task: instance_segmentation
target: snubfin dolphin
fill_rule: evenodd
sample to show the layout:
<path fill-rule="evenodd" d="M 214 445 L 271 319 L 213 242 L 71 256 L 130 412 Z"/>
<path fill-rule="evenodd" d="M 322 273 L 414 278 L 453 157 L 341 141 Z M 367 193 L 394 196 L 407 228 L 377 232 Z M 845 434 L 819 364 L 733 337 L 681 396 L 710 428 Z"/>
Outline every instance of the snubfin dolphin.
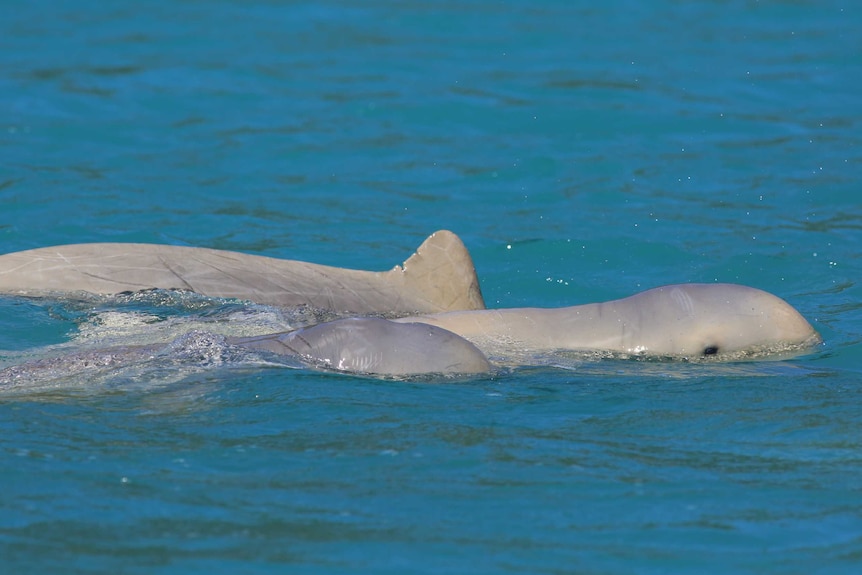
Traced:
<path fill-rule="evenodd" d="M 447 330 L 424 323 L 398 323 L 378 318 L 346 318 L 286 333 L 252 337 L 228 337 L 227 342 L 238 347 L 300 358 L 312 366 L 346 372 L 378 375 L 465 374 L 483 373 L 491 370 L 491 366 L 484 354 L 469 341 Z"/>
<path fill-rule="evenodd" d="M 484 304 L 472 259 L 460 239 L 450 231 L 438 231 L 430 236 L 403 264 L 385 272 L 361 271 L 212 249 L 164 245 L 105 243 L 67 245 L 29 250 L 0 256 L 0 293 L 30 295 L 82 292 L 106 295 L 157 288 L 189 290 L 206 296 L 243 299 L 263 304 L 290 307 L 305 305 L 336 312 L 403 314 L 484 309 Z"/>
<path fill-rule="evenodd" d="M 782 299 L 759 289 L 733 284 L 681 284 L 656 288 L 619 300 L 553 309 L 525 308 L 452 312 L 396 319 L 395 322 L 422 322 L 446 329 L 472 342 L 487 355 L 504 357 L 514 355 L 517 349 L 536 352 L 569 351 L 604 352 L 614 354 L 686 358 L 712 356 L 716 359 L 759 357 L 806 350 L 821 342 L 820 336 L 799 312 Z"/>
<path fill-rule="evenodd" d="M 798 354 L 821 342 L 820 336 L 794 308 L 776 296 L 754 288 L 728 284 L 685 284 L 661 287 L 618 300 L 556 309 L 528 308 L 451 312 L 391 320 L 367 317 L 342 319 L 290 332 L 248 337 L 209 336 L 205 333 L 182 336 L 170 344 L 119 347 L 90 351 L 17 365 L 0 370 L 0 388 L 37 379 L 54 378 L 76 370 L 111 370 L 160 356 L 171 358 L 178 351 L 194 359 L 211 356 L 210 347 L 219 355 L 230 349 L 270 353 L 295 358 L 307 366 L 369 375 L 476 374 L 494 370 L 487 356 L 511 365 L 528 364 L 531 356 L 563 351 L 609 354 L 617 356 L 652 356 L 683 359 L 707 358 L 729 360 Z"/>
<path fill-rule="evenodd" d="M 656 288 L 620 300 L 555 309 L 523 308 L 450 312 L 390 320 L 375 318 L 351 318 L 338 320 L 288 333 L 226 339 L 229 343 L 243 348 L 302 358 L 312 366 L 355 373 L 390 375 L 481 373 L 493 370 L 488 355 L 506 361 L 538 354 L 565 351 L 611 354 L 619 356 L 651 356 L 684 359 L 706 358 L 728 360 L 797 353 L 822 341 L 814 329 L 792 306 L 774 295 L 755 288 L 730 284 L 683 284 Z"/>
<path fill-rule="evenodd" d="M 227 343 L 236 347 L 297 357 L 311 365 L 352 372 L 382 375 L 415 375 L 425 373 L 478 373 L 492 370 L 488 357 L 510 364 L 527 364 L 531 355 L 564 351 L 692 359 L 704 357 L 729 360 L 799 353 L 821 342 L 820 336 L 796 310 L 780 298 L 755 288 L 730 284 L 686 284 L 661 287 L 618 300 L 560 308 L 485 309 L 472 261 L 461 241 L 451 232 L 441 231 L 430 236 L 404 264 L 386 272 L 359 271 L 200 248 L 134 244 L 87 244 L 38 249 L 0 256 L 0 292 L 33 295 L 82 291 L 105 294 L 154 288 L 190 290 L 208 296 L 246 299 L 265 304 L 287 306 L 307 305 L 336 312 L 397 315 L 424 314 L 392 320 L 353 317 L 292 332 L 246 338 L 232 337 Z M 116 357 L 123 361 L 150 350 L 117 350 Z M 63 364 L 61 359 L 39 365 L 49 370 Z M 28 366 L 14 367 L 14 377 L 29 373 Z"/>
<path fill-rule="evenodd" d="M 522 308 L 452 312 L 388 320 L 376 318 L 347 318 L 287 333 L 227 339 L 233 346 L 297 357 L 316 367 L 376 375 L 462 374 L 481 373 L 493 370 L 488 355 L 506 362 L 528 361 L 531 355 L 565 351 L 662 358 L 732 360 L 798 354 L 821 342 L 820 336 L 794 308 L 780 298 L 762 290 L 734 284 L 682 284 L 656 288 L 623 299 L 563 308 Z"/>

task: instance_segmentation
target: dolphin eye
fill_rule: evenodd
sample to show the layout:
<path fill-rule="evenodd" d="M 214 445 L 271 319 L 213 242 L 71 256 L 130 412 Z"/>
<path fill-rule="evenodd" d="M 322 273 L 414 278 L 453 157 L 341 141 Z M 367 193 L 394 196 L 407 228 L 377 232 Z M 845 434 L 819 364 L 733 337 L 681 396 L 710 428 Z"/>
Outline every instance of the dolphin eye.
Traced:
<path fill-rule="evenodd" d="M 714 355 L 718 353 L 719 348 L 716 346 L 706 346 L 703 351 L 703 355 Z"/>

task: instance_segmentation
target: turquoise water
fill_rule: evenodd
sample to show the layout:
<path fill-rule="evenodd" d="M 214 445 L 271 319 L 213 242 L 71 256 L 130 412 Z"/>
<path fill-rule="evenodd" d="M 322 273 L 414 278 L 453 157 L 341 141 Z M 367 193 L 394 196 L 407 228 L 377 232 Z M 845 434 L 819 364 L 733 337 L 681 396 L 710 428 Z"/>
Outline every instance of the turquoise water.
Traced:
<path fill-rule="evenodd" d="M 555 368 L 525 368 L 491 378 L 433 384 L 371 380 L 291 369 L 243 367 L 203 369 L 178 380 L 130 377 L 106 383 L 82 380 L 52 391 L 0 395 L 0 566 L 3 572 L 60 573 L 718 573 L 851 573 L 862 563 L 862 299 L 860 168 L 862 164 L 862 9 L 850 2 L 574 1 L 498 2 L 82 2 L 16 2 L 0 21 L 0 253 L 78 241 L 137 241 L 211 247 L 367 269 L 386 269 L 404 260 L 429 233 L 445 227 L 458 233 L 472 251 L 488 306 L 557 306 L 614 298 L 665 283 L 726 280 L 761 287 L 789 300 L 819 329 L 827 344 L 810 355 L 786 362 L 723 366 L 611 361 Z M 22 350 L 67 341 L 96 312 L 64 303 L 0 298 L 0 350 Z M 205 309 L 170 306 L 152 310 L 166 317 L 205 315 Z"/>

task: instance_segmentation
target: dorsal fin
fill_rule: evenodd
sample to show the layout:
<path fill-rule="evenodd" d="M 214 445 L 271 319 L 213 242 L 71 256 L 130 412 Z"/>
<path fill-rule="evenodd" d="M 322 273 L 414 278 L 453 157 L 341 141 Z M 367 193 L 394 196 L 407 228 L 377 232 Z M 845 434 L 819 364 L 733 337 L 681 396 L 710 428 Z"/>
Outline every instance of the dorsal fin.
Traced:
<path fill-rule="evenodd" d="M 485 309 L 485 305 L 472 259 L 464 244 L 456 234 L 446 230 L 442 230 L 431 234 L 403 264 L 392 269 L 389 274 L 400 276 L 404 286 L 440 308 L 440 311 L 471 310 Z"/>

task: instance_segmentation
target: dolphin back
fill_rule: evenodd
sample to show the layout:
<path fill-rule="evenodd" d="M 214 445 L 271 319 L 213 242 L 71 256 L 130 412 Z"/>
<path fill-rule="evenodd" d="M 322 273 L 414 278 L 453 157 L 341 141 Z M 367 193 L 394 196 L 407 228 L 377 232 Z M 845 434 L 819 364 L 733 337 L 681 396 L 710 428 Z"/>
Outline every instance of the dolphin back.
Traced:
<path fill-rule="evenodd" d="M 461 240 L 451 232 L 439 231 L 429 237 L 404 264 L 385 272 L 355 270 L 213 249 L 151 244 L 96 243 L 67 245 L 23 251 L 0 256 L 0 293 L 36 296 L 82 292 L 107 295 L 153 289 L 171 289 L 186 290 L 213 297 L 243 299 L 266 305 L 293 307 L 305 305 L 334 312 L 407 314 L 485 308 L 472 260 Z"/>
<path fill-rule="evenodd" d="M 428 374 L 469 374 L 490 372 L 492 368 L 484 354 L 474 345 L 465 339 L 445 329 L 422 323 L 398 323 L 379 318 L 348 318 L 320 324 L 288 333 L 228 339 L 229 343 L 252 350 L 298 357 L 312 366 L 353 373 L 406 376 Z"/>

